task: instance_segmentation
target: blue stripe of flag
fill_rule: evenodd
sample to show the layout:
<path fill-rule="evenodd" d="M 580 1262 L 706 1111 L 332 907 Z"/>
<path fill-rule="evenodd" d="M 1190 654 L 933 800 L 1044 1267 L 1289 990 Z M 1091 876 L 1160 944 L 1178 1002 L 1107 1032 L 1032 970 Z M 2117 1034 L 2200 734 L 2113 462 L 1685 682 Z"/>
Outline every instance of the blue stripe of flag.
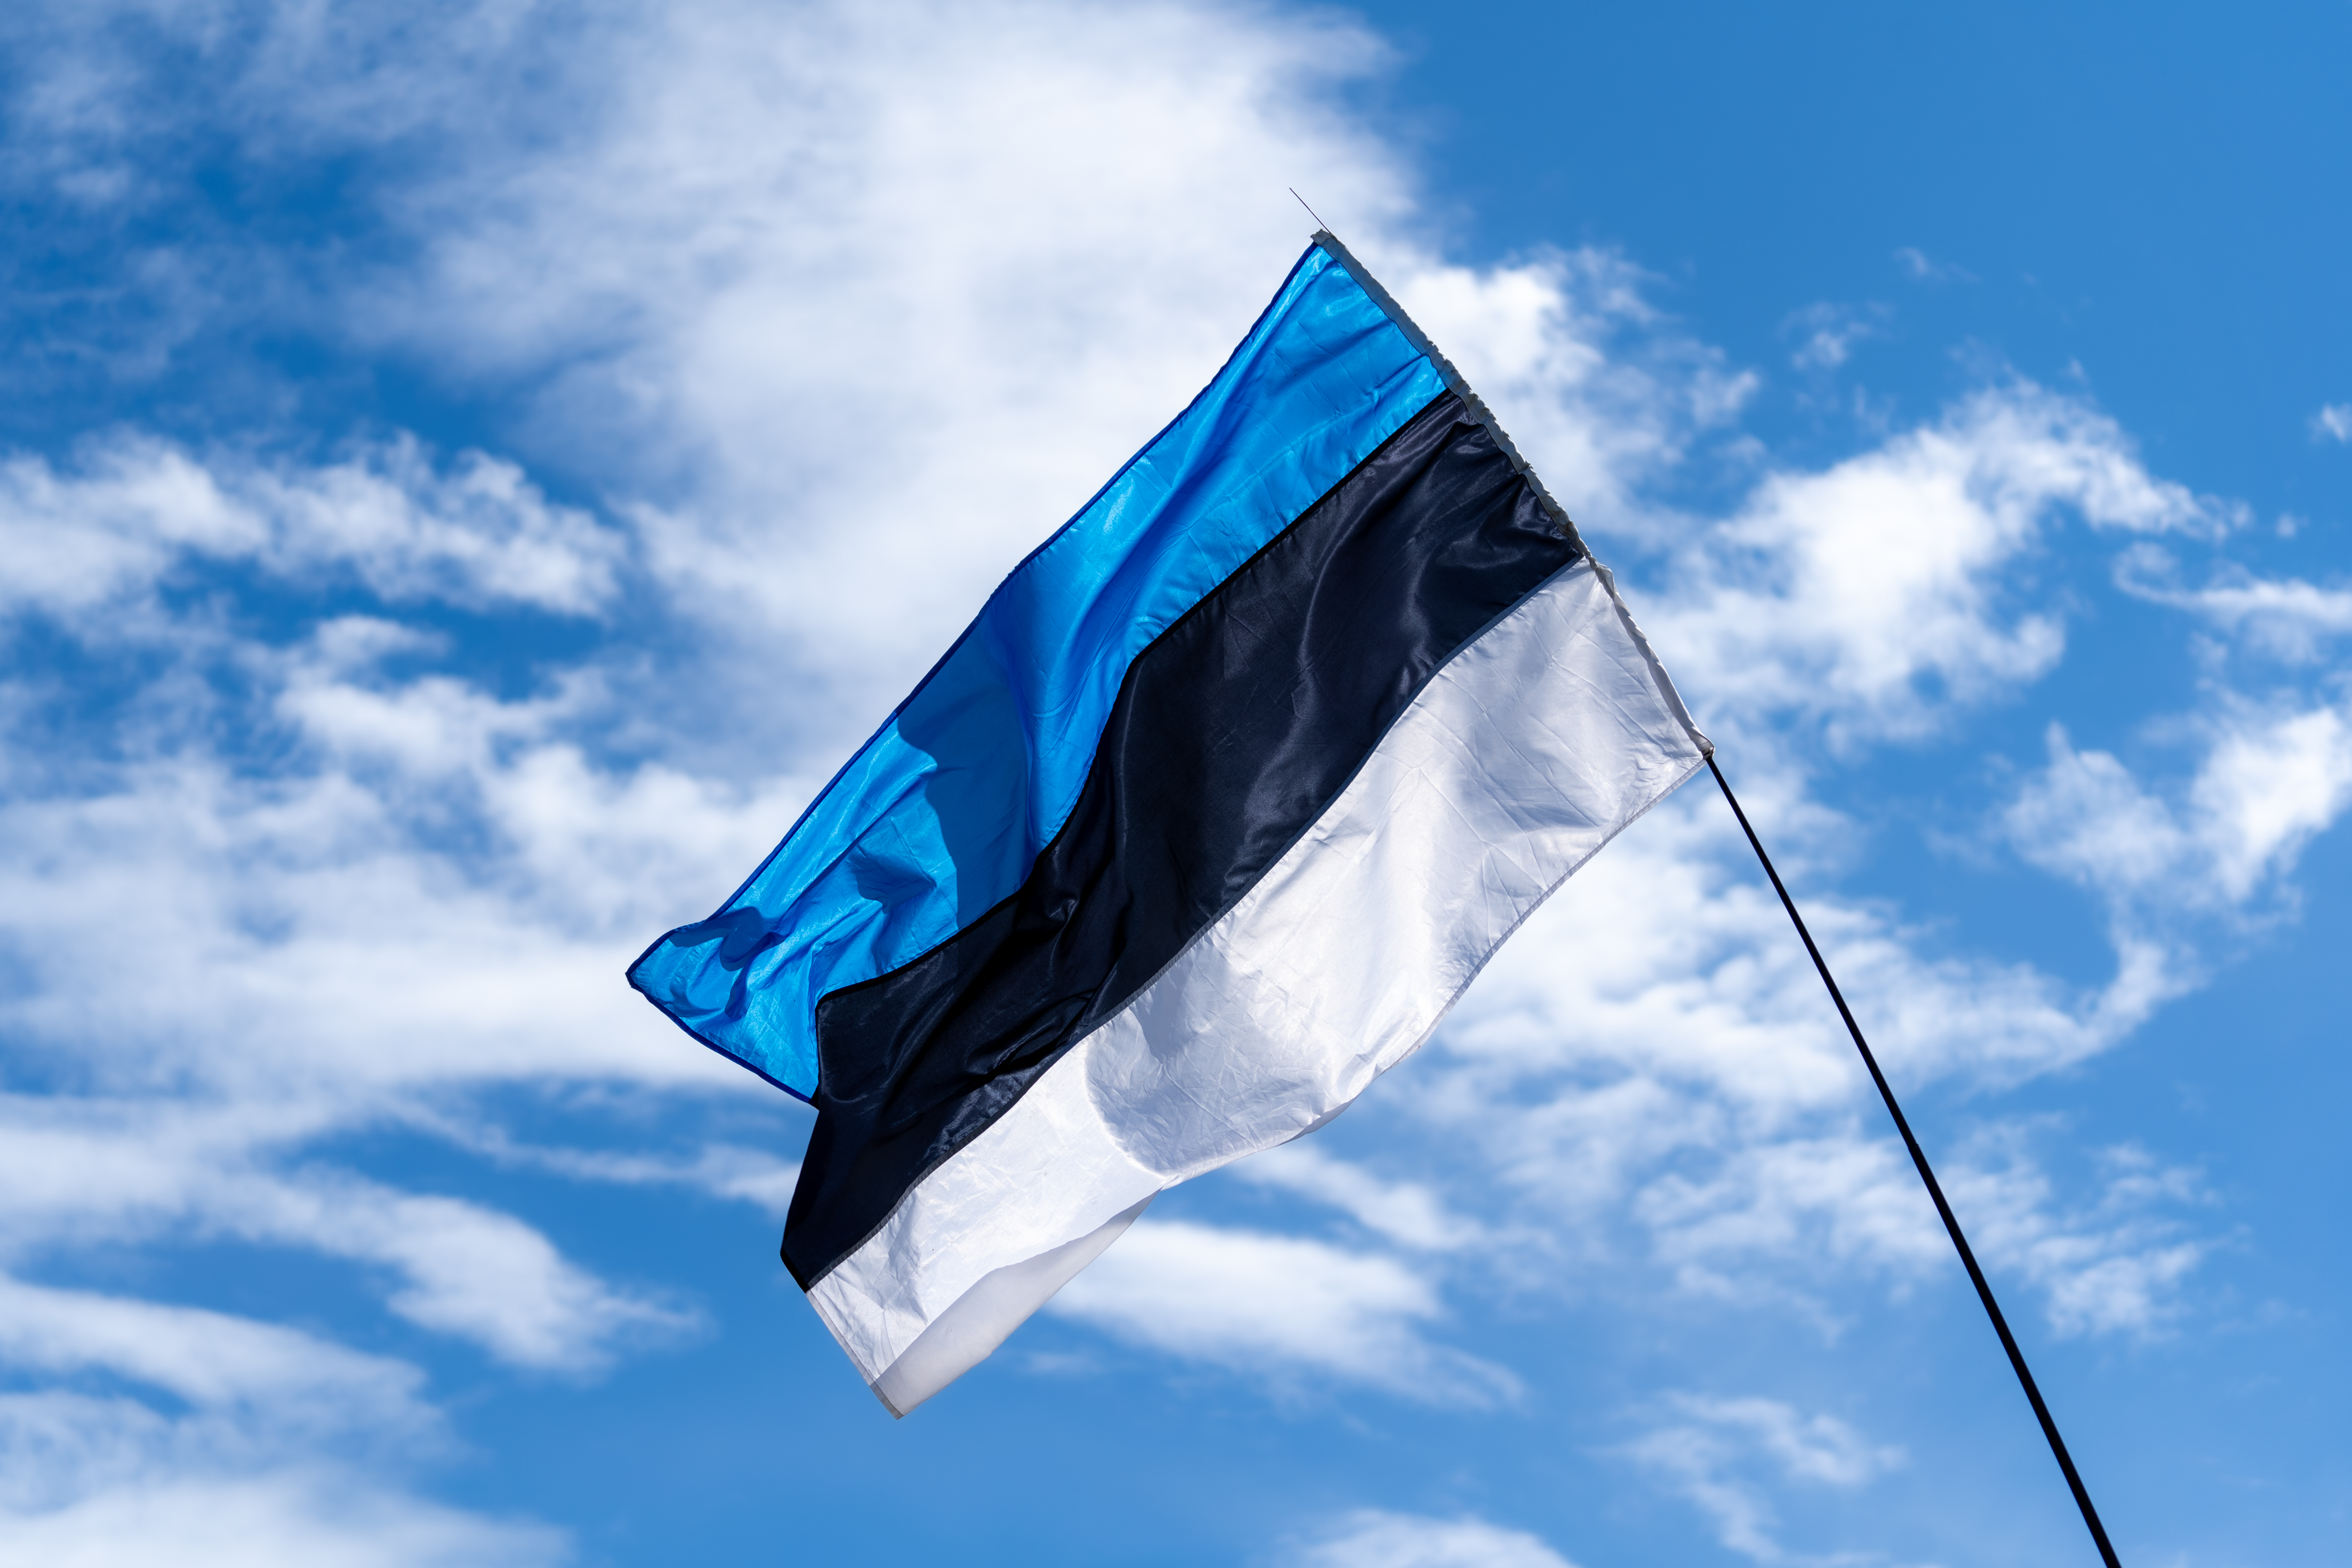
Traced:
<path fill-rule="evenodd" d="M 693 1035 L 804 1099 L 817 1085 L 814 1005 L 824 994 L 882 974 L 929 950 L 1015 889 L 1076 803 L 1126 669 L 1138 653 L 1446 389 L 1438 371 L 1326 252 L 1311 247 L 1251 332 L 1210 385 L 1068 523 L 1015 568 L 933 671 L 822 793 L 762 866 L 711 919 L 667 933 L 632 965 L 631 983 Z"/>

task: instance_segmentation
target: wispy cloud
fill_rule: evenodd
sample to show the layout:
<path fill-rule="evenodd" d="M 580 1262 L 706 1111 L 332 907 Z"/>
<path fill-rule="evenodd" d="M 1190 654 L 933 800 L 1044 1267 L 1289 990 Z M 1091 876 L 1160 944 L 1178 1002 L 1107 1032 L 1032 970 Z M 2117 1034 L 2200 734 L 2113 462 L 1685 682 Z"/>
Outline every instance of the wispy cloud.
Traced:
<path fill-rule="evenodd" d="M 29 1563 L 169 1563 L 200 1568 L 331 1564 L 335 1568 L 549 1568 L 571 1557 L 567 1537 L 551 1527 L 488 1519 L 393 1489 L 357 1466 L 327 1464 L 297 1453 L 256 1454 L 214 1425 L 158 1417 L 137 1404 L 61 1395 L 0 1396 L 0 1555 Z"/>
<path fill-rule="evenodd" d="M 1900 1447 L 1874 1443 L 1847 1423 L 1824 1412 L 1808 1415 L 1785 1403 L 1763 1397 L 1721 1397 L 1678 1393 L 1665 1397 L 1648 1431 L 1619 1451 L 1707 1515 L 1725 1547 L 1763 1563 L 1819 1563 L 1852 1560 L 1853 1554 L 1817 1555 L 1790 1552 L 1779 1539 L 1780 1525 L 1769 1499 L 1774 1481 L 1853 1490 L 1906 1461 Z"/>
<path fill-rule="evenodd" d="M 1337 1521 L 1325 1535 L 1282 1559 L 1301 1568 L 1574 1568 L 1570 1563 L 1537 1536 L 1468 1516 L 1439 1519 L 1380 1510 L 1360 1510 Z"/>
<path fill-rule="evenodd" d="M 2276 705 L 2232 704 L 2205 718 L 2206 743 L 2193 777 L 2177 799 L 2150 793 L 2111 752 L 2077 750 L 2056 724 L 2047 733 L 2048 763 L 2026 784 L 2006 814 L 2006 826 L 2020 852 L 2037 864 L 2097 890 L 2107 900 L 2121 941 L 2154 939 L 2175 917 L 2242 910 L 2292 868 L 2303 847 L 2352 805 L 2352 721 L 2334 704 L 2305 707 L 2292 701 Z"/>
<path fill-rule="evenodd" d="M 0 541 L 13 564 L 0 591 L 0 612 L 34 608 L 69 616 L 103 610 L 110 619 L 142 603 L 188 562 L 247 562 L 307 585 L 344 574 L 391 604 L 438 600 L 473 606 L 507 604 L 576 615 L 595 610 L 612 595 L 623 539 L 581 511 L 551 504 L 513 463 L 475 452 L 439 467 L 406 435 L 327 467 L 270 466 L 235 457 L 203 460 L 177 445 L 151 437 L 117 435 L 85 447 L 73 468 L 61 471 L 38 457 L 18 456 L 0 465 Z"/>
<path fill-rule="evenodd" d="M 751 1204 L 781 1220 L 788 1210 L 800 1171 L 800 1163 L 783 1161 L 764 1151 L 723 1143 L 708 1144 L 691 1157 L 607 1150 L 551 1147 L 513 1142 L 498 1128 L 448 1129 L 450 1140 L 505 1164 L 546 1171 L 577 1180 L 628 1185 L 667 1185 L 696 1189 L 723 1198 Z"/>
<path fill-rule="evenodd" d="M 0 1163 L 0 1192 L 7 1199 L 0 1245 L 17 1257 L 38 1256 L 68 1242 L 144 1240 L 171 1229 L 307 1250 L 357 1263 L 387 1275 L 386 1307 L 425 1328 L 467 1339 L 515 1365 L 584 1373 L 603 1365 L 615 1342 L 676 1332 L 692 1320 L 676 1310 L 610 1287 L 566 1259 L 541 1232 L 512 1216 L 464 1199 L 404 1192 L 326 1167 L 275 1168 L 258 1118 L 226 1111 L 185 1113 L 130 1104 L 81 1115 L 34 1098 L 14 1097 L 0 1110 L 11 1132 Z"/>
<path fill-rule="evenodd" d="M 1916 282 L 1977 282 L 1976 275 L 1956 264 L 1933 258 L 1916 247 L 1902 247 L 1893 252 L 1894 259 L 1904 273 Z"/>
<path fill-rule="evenodd" d="M 2043 550 L 2069 513 L 2103 531 L 2215 537 L 2237 525 L 2241 509 L 2149 474 L 2122 428 L 2095 407 L 2021 381 L 1973 393 L 1935 421 L 1822 470 L 1769 473 L 1732 516 L 1699 533 L 1682 552 L 1664 595 L 1645 607 L 1645 626 L 1700 706 L 1701 715 L 1762 728 L 1766 714 L 1822 723 L 1841 742 L 1918 734 L 1948 722 L 1968 705 L 2036 679 L 2062 658 L 2065 637 L 2056 607 L 2012 595 L 2011 567 Z"/>
<path fill-rule="evenodd" d="M 2352 443 L 2352 403 L 2323 405 L 2311 418 L 2311 429 L 2314 439 L 2329 439 L 2340 444 Z"/>
<path fill-rule="evenodd" d="M 409 1364 L 352 1351 L 299 1331 L 215 1311 L 86 1291 L 51 1289 L 0 1276 L 0 1360 L 18 1370 L 58 1374 L 99 1368 L 162 1390 L 202 1410 L 261 1410 L 275 1424 L 303 1428 L 414 1432 L 430 1426 L 432 1416 L 417 1400 L 423 1375 Z"/>
<path fill-rule="evenodd" d="M 1484 1228 L 1474 1217 L 1452 1211 L 1438 1194 L 1423 1183 L 1384 1181 L 1361 1166 L 1337 1158 L 1314 1143 L 1297 1141 L 1260 1153 L 1230 1168 L 1239 1180 L 1287 1191 L 1344 1212 L 1360 1225 L 1391 1243 L 1411 1248 L 1444 1252 L 1475 1246 L 1487 1239 Z"/>
<path fill-rule="evenodd" d="M 1822 372 L 1836 370 L 1848 361 L 1856 344 L 1883 334 L 1890 313 L 1885 306 L 1819 302 L 1791 313 L 1782 323 L 1782 335 L 1799 338 L 1799 345 L 1791 356 L 1791 363 L 1800 370 Z"/>
<path fill-rule="evenodd" d="M 2050 1326 L 2059 1334 L 2121 1333 L 2147 1341 L 2172 1331 L 2182 1314 L 2181 1288 L 2188 1276 L 2215 1249 L 2216 1238 L 2198 1234 L 2184 1222 L 2183 1213 L 2208 1205 L 2211 1198 L 2197 1171 L 2166 1164 L 2131 1145 L 2096 1152 L 2098 1192 L 2087 1199 L 2063 1199 L 2031 1152 L 2031 1129 L 2012 1126 L 1988 1131 L 1963 1149 L 1945 1180 L 1979 1248 L 1992 1267 L 2014 1269 L 2046 1289 Z"/>
<path fill-rule="evenodd" d="M 423 1373 L 402 1362 L 352 1351 L 302 1331 L 221 1312 L 0 1279 L 0 1358 L 15 1373 L 88 1384 L 96 1372 L 167 1394 L 163 1409 L 136 1398 L 52 1391 L 0 1394 L 0 1554 L 15 1562 L 167 1562 L 203 1564 L 320 1563 L 389 1567 L 426 1563 L 499 1568 L 537 1568 L 570 1555 L 563 1536 L 546 1527 L 495 1521 L 427 1501 L 384 1476 L 386 1458 L 407 1459 L 442 1445 L 438 1416 L 420 1400 Z"/>
<path fill-rule="evenodd" d="M 1267 1377 L 1279 1386 L 1293 1386 L 1302 1373 L 1376 1387 L 1405 1397 L 1444 1405 L 1487 1405 L 1517 1399 L 1522 1388 L 1516 1375 L 1491 1363 L 1433 1342 L 1427 1333 L 1447 1315 L 1433 1278 L 1391 1257 L 1349 1250 L 1316 1240 L 1175 1221 L 1139 1222 L 1092 1267 L 1064 1288 L 1049 1306 L 1058 1315 L 1096 1324 L 1130 1342 Z"/>
<path fill-rule="evenodd" d="M 2185 584 L 2180 563 L 2171 551 L 2144 542 L 2119 553 L 2114 577 L 2119 588 L 2136 597 L 2188 611 L 2235 639 L 2237 647 L 2295 664 L 2315 664 L 2325 657 L 2331 639 L 2352 633 L 2352 592 L 2296 578 L 2264 578 L 2228 562 L 2214 565 L 2200 586 Z"/>
<path fill-rule="evenodd" d="M 1653 528 L 1673 529 L 1675 521 L 1646 498 L 1647 484 L 1672 473 L 1708 439 L 1725 434 L 1761 384 L 1754 372 L 1733 365 L 1721 351 L 1689 335 L 1649 302 L 1651 278 L 1621 255 L 1590 247 L 1482 269 L 1447 262 L 1416 243 L 1375 234 L 1366 241 L 1367 258 L 1496 410 L 1557 494 L 1576 496 L 1578 510 L 1601 529 L 1636 537 Z"/>

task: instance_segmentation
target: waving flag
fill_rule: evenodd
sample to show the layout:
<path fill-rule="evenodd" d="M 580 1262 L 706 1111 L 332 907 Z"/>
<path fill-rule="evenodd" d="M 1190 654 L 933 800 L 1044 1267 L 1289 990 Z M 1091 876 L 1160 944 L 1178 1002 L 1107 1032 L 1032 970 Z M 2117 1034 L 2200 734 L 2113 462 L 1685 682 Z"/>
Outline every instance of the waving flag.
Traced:
<path fill-rule="evenodd" d="M 1315 1129 L 1418 1047 L 1517 924 L 1610 838 L 1699 768 L 1709 752 L 1610 578 L 1470 389 L 1342 245 L 1322 232 L 1210 387 L 1001 584 L 971 626 L 721 910 L 655 942 L 629 978 L 685 1029 L 818 1109 L 782 1241 L 782 1258 L 880 1399 L 901 1415 L 984 1357 L 1171 1184 Z"/>

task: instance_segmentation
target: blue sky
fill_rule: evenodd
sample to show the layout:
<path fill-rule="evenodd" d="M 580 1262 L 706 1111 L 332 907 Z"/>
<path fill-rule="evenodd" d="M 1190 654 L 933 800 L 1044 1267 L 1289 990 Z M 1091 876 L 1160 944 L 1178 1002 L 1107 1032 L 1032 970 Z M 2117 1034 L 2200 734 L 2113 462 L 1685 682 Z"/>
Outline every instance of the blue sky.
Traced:
<path fill-rule="evenodd" d="M 2174 1568 L 2336 1562 L 2352 1524 L 2342 1299 L 2352 799 L 2352 319 L 2345 314 L 2347 12 L 2002 7 L 1417 8 L 219 4 L 33 6 L 0 21 L 0 1555 L 43 1561 L 343 1564 L 917 1561 L 1412 1568 L 2093 1562 L 2056 1471 L 1828 1006 L 1718 800 L 1695 784 L 1627 834 L 1515 939 L 1433 1043 L 1314 1138 L 1179 1189 L 984 1366 L 901 1424 L 868 1396 L 773 1257 L 808 1113 L 671 1029 L 620 981 L 646 941 L 717 904 L 1014 563 L 1206 381 L 1304 246 L 1299 188 L 1467 371 L 1609 562 L 1795 885 L 1976 1238 L 2126 1562 Z"/>

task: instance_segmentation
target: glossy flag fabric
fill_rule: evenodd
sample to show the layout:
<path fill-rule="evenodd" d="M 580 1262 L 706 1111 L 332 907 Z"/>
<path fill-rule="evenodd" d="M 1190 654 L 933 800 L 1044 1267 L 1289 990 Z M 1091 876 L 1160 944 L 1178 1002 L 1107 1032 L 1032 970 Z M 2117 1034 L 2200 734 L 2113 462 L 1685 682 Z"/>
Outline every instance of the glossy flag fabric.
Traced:
<path fill-rule="evenodd" d="M 1321 233 L 1212 385 L 1001 585 L 972 625 L 720 910 L 654 943 L 630 980 L 690 1033 L 818 1108 L 787 1223 L 782 1258 L 885 1405 L 902 1415 L 982 1358 L 1171 1184 L 1313 1129 L 1423 1041 L 1498 944 L 1583 860 L 1701 765 L 1708 750 L 1601 566 L 1468 387 L 1341 245 Z"/>

